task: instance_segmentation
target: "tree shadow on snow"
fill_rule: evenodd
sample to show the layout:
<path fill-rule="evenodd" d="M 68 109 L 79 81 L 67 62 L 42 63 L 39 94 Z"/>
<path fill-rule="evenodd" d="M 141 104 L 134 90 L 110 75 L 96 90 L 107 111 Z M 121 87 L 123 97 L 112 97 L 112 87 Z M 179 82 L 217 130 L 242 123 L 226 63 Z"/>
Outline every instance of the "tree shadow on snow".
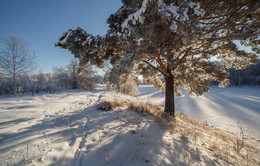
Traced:
<path fill-rule="evenodd" d="M 207 164 L 205 165 L 217 165 L 211 159 L 197 151 L 189 145 L 189 143 L 180 139 L 176 139 L 171 136 L 172 133 L 166 132 L 157 125 L 152 117 L 145 117 L 142 115 L 129 111 L 110 112 L 101 112 L 92 115 L 87 124 L 87 129 L 85 137 L 81 140 L 78 153 L 75 154 L 73 165 L 105 165 L 107 166 L 122 165 L 189 165 L 195 162 L 199 163 L 202 162 Z M 61 164 L 58 160 L 51 165 Z"/>
<path fill-rule="evenodd" d="M 122 110 L 120 111 L 97 111 L 94 105 L 83 110 L 76 111 L 67 115 L 59 115 L 55 114 L 47 116 L 35 125 L 23 128 L 19 133 L 12 133 L 2 139 L 1 138 L 0 147 L 1 154 L 19 148 L 26 149 L 26 145 L 29 145 L 31 155 L 24 162 L 25 154 L 20 153 L 15 162 L 16 165 L 25 165 L 38 158 L 40 163 L 42 156 L 48 156 L 48 154 L 59 153 L 59 155 L 49 156 L 50 165 L 106 165 L 110 166 L 119 165 L 188 165 L 192 162 L 203 162 L 207 165 L 216 165 L 213 161 L 206 156 L 202 155 L 186 142 L 180 139 L 173 138 L 170 133 L 160 128 L 156 123 L 152 117 L 135 113 L 136 112 Z M 59 149 L 59 144 L 63 145 L 64 141 L 67 145 L 69 149 Z M 72 157 L 66 157 L 68 152 L 75 153 Z M 24 122 L 33 119 L 19 119 Z M 27 153 L 26 150 L 21 153 Z M 16 123 L 15 121 L 8 123 Z M 35 147 L 34 151 L 31 150 Z"/>
<path fill-rule="evenodd" d="M 14 153 L 11 155 L 15 156 L 16 165 L 23 165 L 30 161 L 23 161 L 28 152 L 26 151 L 27 147 L 30 154 L 28 155 L 33 157 L 27 160 L 31 160 L 35 157 L 40 157 L 52 150 L 53 150 L 52 145 L 66 141 L 67 142 L 73 142 L 73 138 L 74 139 L 81 136 L 86 124 L 83 119 L 86 119 L 86 112 L 92 109 L 96 109 L 94 107 L 90 107 L 83 110 L 79 110 L 69 114 L 70 115 L 60 115 L 56 114 L 50 115 L 46 115 L 45 118 L 39 121 L 29 127 L 20 127 L 19 132 L 11 133 L 1 134 L 0 139 L 0 150 L 1 154 Z M 34 123 L 36 122 L 32 122 L 38 119 L 31 118 L 24 118 L 20 119 L 4 122 L 0 124 L 1 127 L 7 127 L 11 125 L 16 125 L 20 123 Z M 73 145 L 73 143 L 70 144 Z"/>

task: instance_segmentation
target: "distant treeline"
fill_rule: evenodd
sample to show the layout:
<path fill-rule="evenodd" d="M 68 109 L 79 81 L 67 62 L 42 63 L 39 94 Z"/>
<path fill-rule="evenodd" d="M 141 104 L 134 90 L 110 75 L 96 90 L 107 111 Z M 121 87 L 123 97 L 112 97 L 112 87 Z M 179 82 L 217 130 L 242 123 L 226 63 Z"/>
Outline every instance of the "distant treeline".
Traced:
<path fill-rule="evenodd" d="M 5 95 L 14 94 L 14 91 L 16 91 L 15 95 L 19 95 L 25 93 L 29 93 L 33 95 L 39 93 L 53 93 L 53 92 L 65 89 L 93 89 L 95 88 L 95 84 L 99 83 L 102 81 L 102 77 L 93 75 L 90 77 L 84 77 L 86 78 L 80 80 L 77 76 L 70 75 L 66 75 L 59 73 L 38 73 L 40 74 L 27 75 L 23 75 L 18 77 L 16 84 L 16 90 L 14 90 L 14 83 L 11 78 L 5 77 L 0 77 L 0 95 Z"/>
<path fill-rule="evenodd" d="M 79 65 L 77 61 L 72 60 L 69 65 L 62 67 L 58 67 L 54 69 L 53 73 L 41 73 L 29 75 L 28 74 L 20 75 L 17 77 L 16 81 L 13 81 L 12 77 L 7 77 L 0 73 L 0 95 L 4 95 L 13 94 L 17 95 L 25 93 L 31 93 L 32 95 L 43 92 L 46 93 L 52 93 L 58 90 L 67 89 L 94 89 L 96 84 L 102 82 L 102 77 L 94 74 L 90 68 L 86 68 L 81 74 L 78 74 Z"/>
<path fill-rule="evenodd" d="M 228 70 L 229 74 L 230 84 L 230 86 L 260 86 L 260 62 L 259 62 L 255 65 L 253 65 L 247 68 L 240 70 L 236 70 L 232 68 Z"/>
<path fill-rule="evenodd" d="M 258 63 L 247 68 L 239 70 L 233 69 L 235 68 L 227 69 L 227 71 L 229 74 L 228 79 L 229 77 L 230 82 L 230 86 L 246 86 L 251 87 L 260 86 L 260 60 L 258 60 Z M 214 85 L 218 85 L 218 82 L 214 81 L 211 83 Z"/>

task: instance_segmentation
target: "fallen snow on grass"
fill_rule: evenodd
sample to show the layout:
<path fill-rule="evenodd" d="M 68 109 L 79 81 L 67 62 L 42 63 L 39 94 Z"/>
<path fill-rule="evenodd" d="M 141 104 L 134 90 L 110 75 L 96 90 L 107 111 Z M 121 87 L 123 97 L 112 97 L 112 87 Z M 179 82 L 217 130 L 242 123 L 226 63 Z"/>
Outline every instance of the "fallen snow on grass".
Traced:
<path fill-rule="evenodd" d="M 97 91 L 83 91 L 71 90 L 53 94 L 45 94 L 34 96 L 28 96 L 0 98 L 0 165 L 101 165 L 109 165 L 113 166 L 120 165 L 153 165 L 219 165 L 236 161 L 233 157 L 224 159 L 219 156 L 225 156 L 224 152 L 214 153 L 214 147 L 201 146 L 207 144 L 212 145 L 210 133 L 206 138 L 201 134 L 193 132 L 203 131 L 198 126 L 189 125 L 189 130 L 184 130 L 187 135 L 182 134 L 178 132 L 174 133 L 166 130 L 158 125 L 153 117 L 141 114 L 121 108 L 111 111 L 101 111 L 96 109 L 96 104 L 103 100 L 117 100 L 137 102 L 145 100 L 162 103 L 163 99 L 159 92 L 155 92 L 153 88 L 149 86 L 141 86 L 140 89 L 139 97 L 134 97 L 128 96 L 112 91 L 103 90 L 101 86 Z M 259 102 L 259 96 L 250 94 L 246 97 L 240 89 L 241 96 L 251 101 L 257 105 Z M 176 101 L 183 102 L 188 105 L 186 102 L 192 99 L 197 102 L 195 99 L 184 96 Z M 202 100 L 206 105 L 208 97 L 205 95 Z M 182 106 L 183 111 L 187 109 L 188 114 L 192 111 Z M 194 111 L 199 111 L 203 112 L 205 110 L 197 110 L 191 105 Z M 207 114 L 203 114 L 200 116 L 205 118 Z M 224 144 L 221 142 L 216 142 L 217 145 Z M 230 97 L 226 94 L 224 100 Z M 228 94 L 232 95 L 234 92 L 230 91 Z M 211 120 L 210 117 L 202 120 Z M 223 102 L 220 98 L 216 98 L 216 103 L 218 99 Z M 190 137 L 189 133 L 194 136 L 196 137 Z M 179 124 L 182 125 L 186 124 L 186 122 Z M 238 107 L 242 103 L 237 103 Z M 213 121 L 214 125 L 218 121 Z M 242 108 L 246 109 L 247 105 Z M 196 113 L 190 115 L 196 115 Z M 260 123 L 256 121 L 254 123 Z"/>

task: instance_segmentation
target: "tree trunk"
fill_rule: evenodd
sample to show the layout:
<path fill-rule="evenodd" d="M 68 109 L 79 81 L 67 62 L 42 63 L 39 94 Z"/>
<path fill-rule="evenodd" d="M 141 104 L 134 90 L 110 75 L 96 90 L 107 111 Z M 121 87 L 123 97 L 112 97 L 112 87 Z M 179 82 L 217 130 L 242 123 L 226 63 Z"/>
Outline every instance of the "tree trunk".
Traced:
<path fill-rule="evenodd" d="M 174 97 L 174 77 L 172 73 L 171 74 L 171 70 L 167 70 L 167 78 L 165 78 L 165 86 L 166 84 L 165 89 L 165 112 L 169 113 L 171 116 L 175 116 L 175 112 Z"/>
<path fill-rule="evenodd" d="M 16 97 L 16 93 L 17 93 L 17 83 L 16 83 L 16 75 L 15 72 L 13 73 L 13 92 Z M 15 70 L 14 70 L 15 71 Z"/>

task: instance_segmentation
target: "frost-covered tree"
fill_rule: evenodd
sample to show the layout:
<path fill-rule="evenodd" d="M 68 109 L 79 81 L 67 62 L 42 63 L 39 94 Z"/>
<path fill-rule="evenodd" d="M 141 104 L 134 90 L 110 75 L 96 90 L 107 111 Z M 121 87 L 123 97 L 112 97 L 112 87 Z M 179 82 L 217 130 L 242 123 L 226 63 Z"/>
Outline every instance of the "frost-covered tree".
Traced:
<path fill-rule="evenodd" d="M 116 90 L 125 94 L 131 95 L 135 95 L 135 93 L 137 89 L 139 83 L 137 75 L 134 69 L 130 71 L 121 70 L 123 69 L 116 66 L 114 66 L 106 72 L 104 78 L 104 82 L 108 83 L 107 84 L 107 87 L 111 89 L 116 89 Z"/>
<path fill-rule="evenodd" d="M 212 80 L 220 82 L 219 86 L 225 86 L 229 84 L 227 69 L 232 67 L 238 69 L 244 68 L 255 62 L 256 54 L 259 54 L 259 29 L 260 23 L 259 6 L 259 2 L 255 0 L 242 0 L 238 1 L 234 0 L 227 1 L 221 0 L 186 0 L 182 1 L 176 0 L 122 0 L 123 5 L 119 10 L 108 18 L 109 29 L 106 35 L 102 37 L 89 34 L 82 29 L 70 30 L 63 34 L 56 45 L 72 52 L 76 57 L 80 59 L 81 64 L 90 63 L 102 67 L 103 63 L 107 60 L 129 71 L 134 65 L 138 65 L 137 70 L 141 73 L 148 83 L 153 84 L 156 88 L 165 90 L 165 111 L 173 115 L 175 110 L 174 105 L 174 95 L 181 95 L 179 87 L 183 87 L 187 89 L 189 94 L 201 95 L 205 92 L 210 91 L 208 87 Z M 240 50 L 234 41 L 239 40 L 241 45 L 249 46 L 253 49 L 250 53 Z M 223 65 L 217 65 L 211 58 L 223 60 Z M 163 82 L 158 74 L 159 72 L 164 78 Z"/>
<path fill-rule="evenodd" d="M 3 48 L 0 51 L 0 66 L 2 67 L 4 75 L 8 77 L 12 78 L 13 90 L 14 94 L 16 94 L 17 88 L 18 77 L 22 75 L 27 74 L 34 70 L 36 68 L 35 61 L 35 56 L 34 52 L 29 50 L 27 44 L 20 39 L 15 36 L 15 34 L 11 34 L 9 38 L 3 38 L 2 41 Z"/>
<path fill-rule="evenodd" d="M 131 73 L 129 74 L 125 74 L 121 75 L 120 89 L 120 93 L 121 92 L 125 94 L 132 95 L 132 96 L 136 95 L 136 92 L 139 82 L 137 75 L 133 74 L 135 73 Z"/>
<path fill-rule="evenodd" d="M 117 89 L 115 90 L 120 91 L 120 76 L 118 68 L 115 66 L 112 67 L 112 68 L 106 71 L 104 78 L 104 82 L 108 83 L 107 84 L 107 88 L 110 89 Z"/>
<path fill-rule="evenodd" d="M 75 59 L 70 60 L 70 64 L 64 67 L 58 67 L 54 68 L 55 73 L 57 74 L 57 78 L 60 82 L 60 84 L 67 88 L 78 89 L 94 89 L 94 83 L 92 80 L 93 72 L 90 67 L 86 66 L 81 70 L 80 69 L 79 62 Z M 79 71 L 80 70 L 80 73 Z"/>

